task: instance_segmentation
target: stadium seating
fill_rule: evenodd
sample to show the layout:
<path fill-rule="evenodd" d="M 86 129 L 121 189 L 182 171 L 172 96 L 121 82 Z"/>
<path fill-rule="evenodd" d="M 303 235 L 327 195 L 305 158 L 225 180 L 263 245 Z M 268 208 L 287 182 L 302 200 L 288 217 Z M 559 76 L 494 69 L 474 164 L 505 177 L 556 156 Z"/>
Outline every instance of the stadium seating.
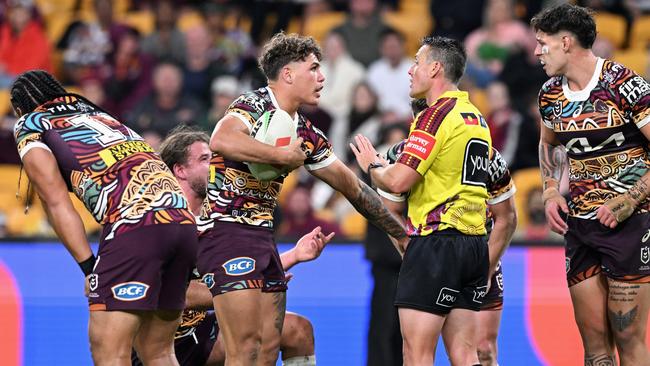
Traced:
<path fill-rule="evenodd" d="M 305 20 L 304 31 L 305 35 L 312 36 L 317 42 L 322 43 L 326 35 L 335 27 L 343 23 L 346 17 L 345 12 L 329 12 L 327 13 L 319 14 L 312 16 Z"/>
<path fill-rule="evenodd" d="M 631 69 L 640 75 L 644 75 L 648 69 L 648 63 L 649 59 L 648 55 L 648 51 L 643 49 L 629 49 L 627 50 L 619 50 L 615 51 L 613 56 L 613 60 L 622 64 Z"/>
<path fill-rule="evenodd" d="M 518 214 L 518 230 L 522 230 L 527 226 L 529 217 L 528 216 L 528 196 L 533 189 L 542 189 L 541 174 L 539 168 L 530 168 L 517 171 L 513 173 L 512 178 L 516 187 L 517 191 L 515 195 L 515 203 Z"/>
<path fill-rule="evenodd" d="M 609 13 L 601 12 L 596 14 L 594 18 L 595 18 L 598 34 L 608 40 L 617 48 L 621 48 L 623 45 L 625 40 L 626 26 L 626 21 L 622 16 Z"/>
<path fill-rule="evenodd" d="M 650 15 L 645 15 L 636 19 L 633 24 L 630 37 L 630 47 L 637 49 L 646 49 L 650 44 Z"/>

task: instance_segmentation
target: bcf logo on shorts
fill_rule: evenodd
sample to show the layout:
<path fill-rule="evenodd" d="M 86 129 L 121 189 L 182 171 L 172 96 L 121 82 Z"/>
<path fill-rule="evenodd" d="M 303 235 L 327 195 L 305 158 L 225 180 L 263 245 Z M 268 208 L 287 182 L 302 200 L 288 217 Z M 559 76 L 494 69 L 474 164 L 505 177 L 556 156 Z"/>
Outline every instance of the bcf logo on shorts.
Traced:
<path fill-rule="evenodd" d="M 145 297 L 148 290 L 150 286 L 146 284 L 139 282 L 133 281 L 119 284 L 111 288 L 114 298 L 123 301 L 133 301 L 141 299 Z"/>
<path fill-rule="evenodd" d="M 437 299 L 436 304 L 441 306 L 448 307 L 452 307 L 453 305 L 456 301 L 459 291 L 445 287 L 443 287 L 440 291 Z"/>
<path fill-rule="evenodd" d="M 222 265 L 226 273 L 231 276 L 239 276 L 247 274 L 253 272 L 255 269 L 255 265 L 256 261 L 254 259 L 247 257 L 238 257 L 229 260 Z"/>

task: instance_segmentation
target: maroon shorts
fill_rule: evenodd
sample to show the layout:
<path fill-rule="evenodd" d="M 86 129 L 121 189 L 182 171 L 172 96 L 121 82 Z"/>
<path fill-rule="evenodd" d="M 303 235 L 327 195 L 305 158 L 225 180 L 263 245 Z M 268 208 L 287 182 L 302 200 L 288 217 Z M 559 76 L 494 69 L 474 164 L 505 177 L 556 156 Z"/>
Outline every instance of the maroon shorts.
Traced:
<path fill-rule="evenodd" d="M 572 286 L 586 279 L 601 273 L 612 279 L 628 282 L 645 283 L 650 282 L 650 213 L 633 215 L 613 229 L 605 227 L 596 220 L 588 220 L 569 217 L 567 222 L 569 229 L 565 237 L 566 272 L 568 284 Z"/>
<path fill-rule="evenodd" d="M 219 332 L 219 329 L 214 312 L 208 312 L 205 317 L 196 327 L 194 332 L 183 337 L 175 339 L 174 343 L 176 358 L 181 366 L 188 366 L 203 365 L 207 362 Z"/>
<path fill-rule="evenodd" d="M 165 224 L 157 224 L 131 230 L 108 241 L 100 240 L 97 263 L 90 279 L 90 291 L 89 298 L 90 310 L 182 310 L 184 306 L 186 288 L 195 262 L 198 243 L 195 225 Z"/>
<path fill-rule="evenodd" d="M 203 281 L 210 289 L 214 296 L 236 290 L 260 288 L 264 292 L 284 292 L 287 288 L 284 272 L 274 239 L 272 230 L 243 224 L 224 222 L 215 222 L 214 227 L 205 232 L 199 239 L 199 249 L 197 259 L 197 267 Z"/>
<path fill-rule="evenodd" d="M 493 311 L 502 310 L 503 306 L 504 285 L 503 280 L 503 275 L 501 262 L 500 260 L 495 271 L 491 278 L 491 283 L 490 288 L 484 298 L 480 310 L 483 311 Z"/>

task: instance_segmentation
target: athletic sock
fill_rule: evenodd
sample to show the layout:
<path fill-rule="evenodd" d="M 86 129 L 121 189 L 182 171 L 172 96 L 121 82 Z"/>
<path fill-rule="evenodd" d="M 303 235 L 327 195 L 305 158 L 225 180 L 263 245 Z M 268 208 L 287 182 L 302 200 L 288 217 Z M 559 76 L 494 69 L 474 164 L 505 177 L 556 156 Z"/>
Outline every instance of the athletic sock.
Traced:
<path fill-rule="evenodd" d="M 283 366 L 315 366 L 316 364 L 316 360 L 315 355 L 310 355 L 312 356 L 300 356 L 291 358 L 284 360 L 283 361 Z"/>

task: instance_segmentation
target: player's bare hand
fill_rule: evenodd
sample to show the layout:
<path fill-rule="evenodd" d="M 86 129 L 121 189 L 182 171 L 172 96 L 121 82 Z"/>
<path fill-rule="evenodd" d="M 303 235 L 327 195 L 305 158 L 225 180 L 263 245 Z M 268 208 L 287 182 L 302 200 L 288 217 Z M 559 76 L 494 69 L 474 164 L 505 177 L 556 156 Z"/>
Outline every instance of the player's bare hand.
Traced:
<path fill-rule="evenodd" d="M 303 148 L 303 138 L 298 138 L 290 144 L 282 148 L 283 150 L 282 155 L 284 162 L 284 164 L 288 169 L 290 171 L 304 165 L 304 162 L 307 158 L 306 154 Z"/>
<path fill-rule="evenodd" d="M 569 211 L 566 200 L 559 192 L 556 188 L 551 187 L 546 189 L 543 194 L 543 198 L 545 207 L 545 213 L 547 221 L 551 229 L 555 232 L 562 235 L 567 234 L 568 226 L 564 219 L 560 216 L 560 211 L 561 211 L 568 215 Z"/>
<path fill-rule="evenodd" d="M 331 241 L 335 234 L 334 232 L 327 235 L 323 234 L 320 226 L 318 226 L 309 233 L 299 239 L 295 247 L 295 255 L 297 262 L 307 262 L 316 259 L 321 253 L 327 243 Z"/>
<path fill-rule="evenodd" d="M 376 151 L 369 139 L 364 136 L 359 134 L 354 137 L 354 144 L 350 142 L 350 147 L 356 158 L 358 164 L 361 169 L 367 174 L 369 165 L 376 162 L 381 163 L 384 165 L 388 165 L 388 162 L 379 155 Z"/>
<path fill-rule="evenodd" d="M 634 200 L 627 194 L 622 194 L 606 201 L 598 210 L 596 216 L 600 223 L 605 226 L 611 228 L 615 228 L 617 224 L 627 219 L 633 213 L 637 206 Z"/>

